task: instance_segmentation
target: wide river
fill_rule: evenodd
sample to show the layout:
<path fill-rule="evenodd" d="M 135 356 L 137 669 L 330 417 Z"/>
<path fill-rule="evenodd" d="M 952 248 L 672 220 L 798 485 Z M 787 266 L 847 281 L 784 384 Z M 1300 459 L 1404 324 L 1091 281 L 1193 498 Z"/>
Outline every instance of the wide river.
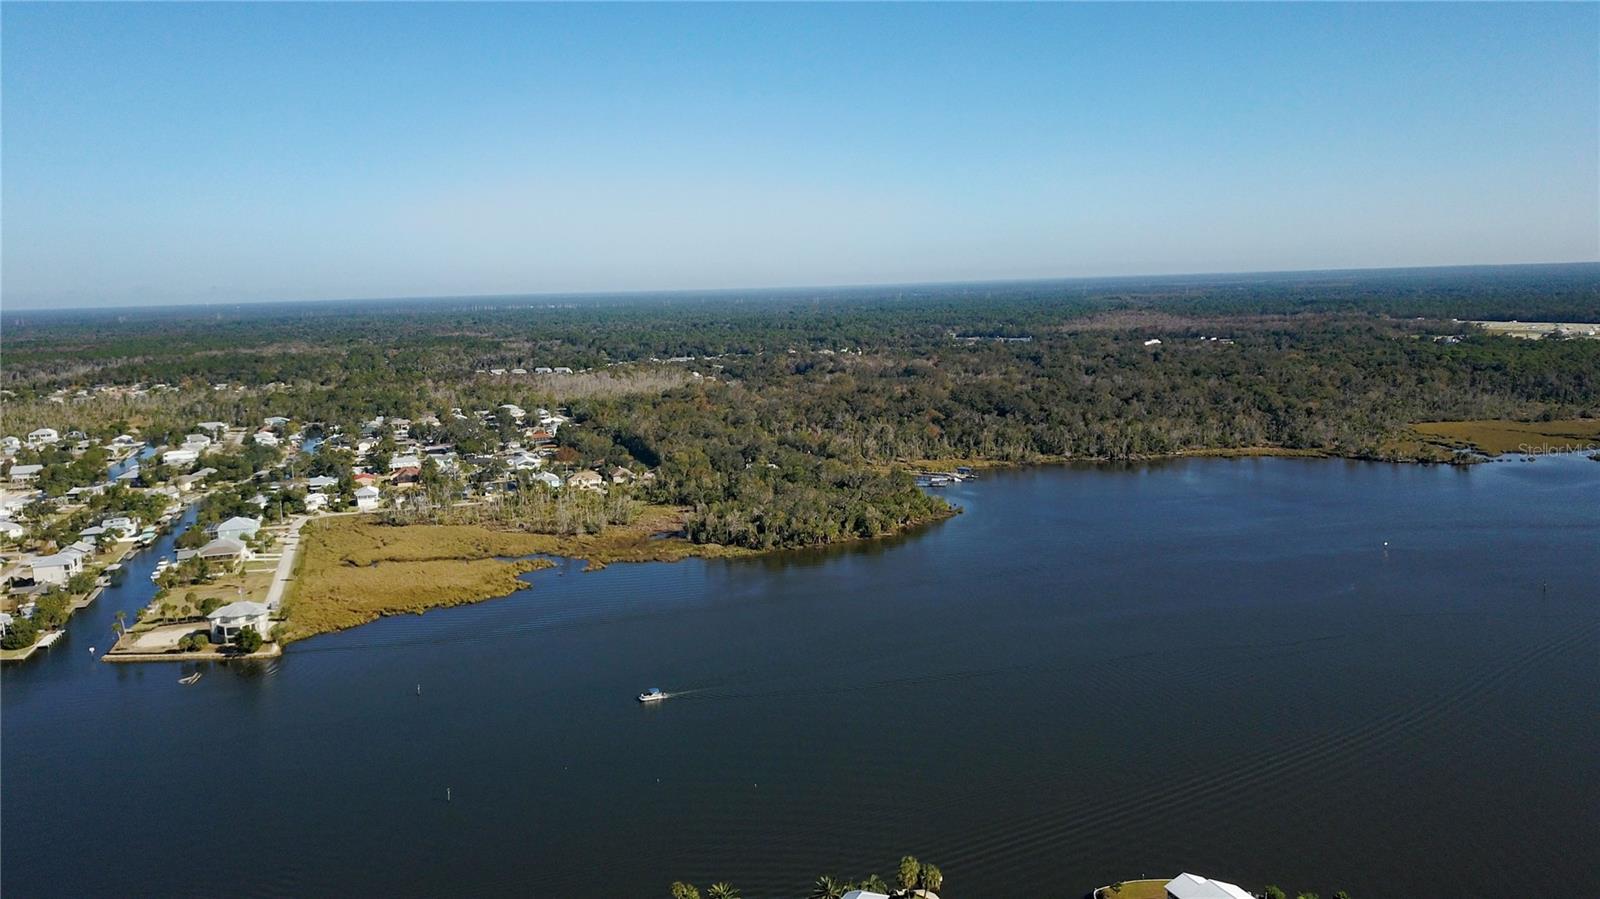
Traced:
<path fill-rule="evenodd" d="M 130 579 L 74 619 L 69 636 L 41 657 L 3 672 L 3 883 L 6 896 L 349 895 L 664 897 L 670 880 L 732 880 L 748 899 L 804 895 L 816 875 L 890 874 L 904 852 L 941 865 L 947 897 L 1077 897 L 1107 881 L 1190 870 L 1247 885 L 1351 893 L 1356 897 L 1600 896 L 1600 463 L 1570 456 L 1455 468 L 1287 459 L 1191 460 L 1145 466 L 1032 469 L 991 474 L 947 493 L 966 513 L 903 539 L 834 551 L 746 560 L 614 566 L 588 574 L 578 562 L 529 575 L 530 588 L 507 599 L 394 619 L 296 644 L 274 664 L 206 667 L 198 685 L 177 685 L 187 666 L 100 664 L 114 613 L 145 602 L 154 552 L 134 558 Z M 654 708 L 633 699 L 650 685 L 679 694 Z"/>

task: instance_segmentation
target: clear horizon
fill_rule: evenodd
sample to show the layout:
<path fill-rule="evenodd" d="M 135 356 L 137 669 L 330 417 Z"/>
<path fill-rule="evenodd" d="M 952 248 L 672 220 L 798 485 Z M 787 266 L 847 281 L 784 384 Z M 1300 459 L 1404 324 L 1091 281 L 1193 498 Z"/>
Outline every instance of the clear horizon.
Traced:
<path fill-rule="evenodd" d="M 1600 5 L 940 6 L 19 5 L 3 5 L 4 241 L 0 301 L 9 310 L 332 300 L 736 290 L 1578 262 L 1600 258 Z"/>

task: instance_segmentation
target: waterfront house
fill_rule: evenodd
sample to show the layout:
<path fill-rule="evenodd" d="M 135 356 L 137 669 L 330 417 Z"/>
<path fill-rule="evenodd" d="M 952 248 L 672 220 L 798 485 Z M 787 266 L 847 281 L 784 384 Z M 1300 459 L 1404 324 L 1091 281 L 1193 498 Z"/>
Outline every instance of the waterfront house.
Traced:
<path fill-rule="evenodd" d="M 253 558 L 253 553 L 246 544 L 237 539 L 219 537 L 202 546 L 197 553 L 200 558 L 209 562 L 220 562 L 231 565 Z"/>
<path fill-rule="evenodd" d="M 568 477 L 566 482 L 567 486 L 579 489 L 598 491 L 604 491 L 604 479 L 597 471 L 583 470 L 574 473 Z"/>
<path fill-rule="evenodd" d="M 237 601 L 218 608 L 206 616 L 210 626 L 212 641 L 218 643 L 227 643 L 236 638 L 240 630 L 245 627 L 252 627 L 264 638 L 268 636 L 270 631 L 270 611 L 265 604 L 251 601 Z"/>
<path fill-rule="evenodd" d="M 100 525 L 106 532 L 113 533 L 119 541 L 126 542 L 134 540 L 137 536 L 139 531 L 139 524 L 133 517 L 126 515 L 119 515 L 105 518 Z"/>
<path fill-rule="evenodd" d="M 240 540 L 255 536 L 261 526 L 261 522 L 257 519 L 240 516 L 235 516 L 215 526 L 213 533 L 216 537 Z"/>
<path fill-rule="evenodd" d="M 40 428 L 28 433 L 27 442 L 30 447 L 36 448 L 57 443 L 60 438 L 58 430 L 50 428 Z"/>
<path fill-rule="evenodd" d="M 31 562 L 34 583 L 62 586 L 66 584 L 69 579 L 83 570 L 84 553 L 68 550 L 45 556 L 35 557 Z"/>
<path fill-rule="evenodd" d="M 10 480 L 14 483 L 25 483 L 34 480 L 44 468 L 43 464 L 26 464 L 24 465 L 13 465 L 10 470 Z"/>
<path fill-rule="evenodd" d="M 209 437 L 202 434 L 190 434 L 185 437 L 183 444 L 184 448 L 202 451 L 211 446 L 213 440 Z"/>
<path fill-rule="evenodd" d="M 355 497 L 358 509 L 363 512 L 373 512 L 379 507 L 381 500 L 380 490 L 370 484 L 359 488 L 355 492 Z"/>
<path fill-rule="evenodd" d="M 1168 899 L 1254 899 L 1251 893 L 1234 884 L 1210 879 L 1184 872 L 1166 884 L 1165 890 Z"/>

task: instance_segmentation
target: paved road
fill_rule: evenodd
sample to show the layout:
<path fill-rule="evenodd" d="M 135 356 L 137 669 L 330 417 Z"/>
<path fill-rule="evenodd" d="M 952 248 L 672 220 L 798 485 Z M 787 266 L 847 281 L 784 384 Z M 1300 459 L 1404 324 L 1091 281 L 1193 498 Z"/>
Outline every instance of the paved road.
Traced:
<path fill-rule="evenodd" d="M 337 512 L 315 516 L 307 515 L 296 516 L 291 521 L 283 539 L 281 554 L 273 579 L 266 598 L 266 603 L 270 609 L 278 609 L 287 584 L 290 578 L 300 545 L 300 530 L 306 522 L 315 518 L 333 517 L 359 514 L 354 512 Z"/>
<path fill-rule="evenodd" d="M 278 609 L 287 583 L 290 578 L 299 547 L 300 529 L 310 517 L 302 515 L 293 518 L 283 539 L 281 554 L 273 579 L 266 598 L 266 603 L 270 609 Z"/>

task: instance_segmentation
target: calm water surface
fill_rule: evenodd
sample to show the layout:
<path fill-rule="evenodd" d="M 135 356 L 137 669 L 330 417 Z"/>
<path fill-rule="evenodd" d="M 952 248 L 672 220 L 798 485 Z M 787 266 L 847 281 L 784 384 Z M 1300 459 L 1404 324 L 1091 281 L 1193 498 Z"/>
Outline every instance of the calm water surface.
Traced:
<path fill-rule="evenodd" d="M 3 885 L 7 897 L 115 895 L 335 895 L 661 896 L 672 879 L 731 879 L 751 898 L 802 895 L 816 874 L 887 874 L 906 851 L 941 864 L 950 897 L 1075 896 L 1109 880 L 1194 870 L 1257 887 L 1264 883 L 1373 897 L 1600 894 L 1600 464 L 1575 456 L 1456 469 L 1305 460 L 1196 460 L 1136 468 L 1065 468 L 999 473 L 949 491 L 966 514 L 903 540 L 829 553 L 534 572 L 529 589 L 504 600 L 386 621 L 298 644 L 273 665 L 208 666 L 196 687 L 178 686 L 179 666 L 99 664 L 115 611 L 144 604 L 154 553 L 136 558 L 128 580 L 75 619 L 68 640 L 3 676 Z M 649 685 L 685 694 L 650 709 L 632 699 Z"/>

